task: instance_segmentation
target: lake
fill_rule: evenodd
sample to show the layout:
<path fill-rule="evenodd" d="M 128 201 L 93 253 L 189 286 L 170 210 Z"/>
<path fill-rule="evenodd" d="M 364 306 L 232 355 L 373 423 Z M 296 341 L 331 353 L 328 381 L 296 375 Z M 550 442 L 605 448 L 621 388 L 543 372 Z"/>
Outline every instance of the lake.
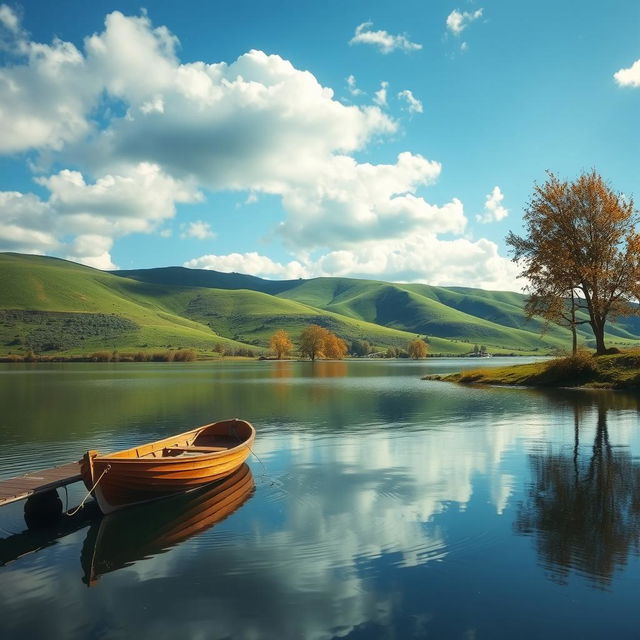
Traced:
<path fill-rule="evenodd" d="M 424 361 L 280 362 L 0 365 L 0 478 L 76 459 L 87 449 L 111 451 L 164 437 L 221 418 L 237 416 L 251 421 L 259 432 L 248 468 L 222 486 L 126 510 L 104 519 L 87 509 L 42 531 L 25 531 L 21 503 L 0 508 L 0 635 L 4 638 L 238 638 L 242 639 L 497 638 L 638 638 L 638 594 L 640 590 L 640 441 L 638 396 L 606 391 L 475 388 L 421 380 L 421 376 L 479 366 L 477 360 L 433 359 Z M 77 505 L 86 493 L 78 483 L 69 488 L 68 506 Z M 495 358 L 481 361 L 483 366 L 518 362 Z"/>

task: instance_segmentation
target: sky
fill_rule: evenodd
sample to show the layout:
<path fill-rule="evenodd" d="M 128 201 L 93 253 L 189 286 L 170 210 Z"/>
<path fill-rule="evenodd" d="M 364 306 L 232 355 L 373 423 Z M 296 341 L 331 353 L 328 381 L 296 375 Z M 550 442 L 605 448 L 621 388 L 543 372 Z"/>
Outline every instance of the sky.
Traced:
<path fill-rule="evenodd" d="M 174 265 L 246 273 L 273 279 L 339 276 L 516 291 L 522 286 L 504 240 L 509 231 L 522 232 L 522 215 L 535 183 L 544 182 L 547 170 L 569 180 L 594 167 L 618 192 L 638 197 L 640 154 L 640 4 L 636 0 L 515 2 L 511 0 L 350 2 L 150 1 L 145 3 L 66 0 L 30 2 L 0 4 L 0 250 L 53 255 L 102 269 L 133 269 Z"/>

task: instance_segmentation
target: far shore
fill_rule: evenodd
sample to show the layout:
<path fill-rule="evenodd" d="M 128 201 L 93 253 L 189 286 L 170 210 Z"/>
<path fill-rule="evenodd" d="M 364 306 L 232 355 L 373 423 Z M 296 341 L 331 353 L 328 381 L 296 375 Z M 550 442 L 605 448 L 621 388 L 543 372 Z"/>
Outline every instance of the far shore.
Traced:
<path fill-rule="evenodd" d="M 163 362 L 198 362 L 269 361 L 292 362 L 311 362 L 308 358 L 278 358 L 263 355 L 253 356 L 222 355 L 215 353 L 199 353 L 189 349 L 154 352 L 122 353 L 106 351 L 90 354 L 10 354 L 0 355 L 0 364 L 39 363 L 112 363 L 150 362 L 154 363 Z M 484 361 L 490 359 L 466 354 L 450 354 L 438 353 L 428 355 L 424 358 L 415 359 L 407 357 L 397 357 L 391 358 L 376 356 L 348 356 L 340 360 L 319 358 L 315 361 L 410 361 L 414 362 L 438 359 L 464 359 L 478 361 Z M 490 357 L 501 358 L 550 358 L 549 354 L 508 352 L 510 353 L 495 353 Z"/>

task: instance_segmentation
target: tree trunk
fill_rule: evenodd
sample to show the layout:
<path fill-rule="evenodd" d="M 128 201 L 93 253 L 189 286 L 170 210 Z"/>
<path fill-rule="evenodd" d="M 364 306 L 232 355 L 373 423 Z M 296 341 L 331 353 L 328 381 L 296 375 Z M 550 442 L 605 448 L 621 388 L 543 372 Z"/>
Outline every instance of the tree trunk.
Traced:
<path fill-rule="evenodd" d="M 602 355 L 606 353 L 606 346 L 604 340 L 604 324 L 598 321 L 594 321 L 591 323 L 596 342 L 596 355 Z"/>
<path fill-rule="evenodd" d="M 576 315 L 575 294 L 573 288 L 571 291 L 571 320 L 572 342 L 572 354 L 575 356 L 577 352 L 577 340 L 576 319 Z"/>
<path fill-rule="evenodd" d="M 606 313 L 603 318 L 598 311 L 598 306 L 595 305 L 588 287 L 585 285 L 581 287 L 586 301 L 590 318 L 590 322 L 594 335 L 596 343 L 596 355 L 602 355 L 606 353 L 606 347 L 604 341 L 604 329 L 606 318 Z"/>

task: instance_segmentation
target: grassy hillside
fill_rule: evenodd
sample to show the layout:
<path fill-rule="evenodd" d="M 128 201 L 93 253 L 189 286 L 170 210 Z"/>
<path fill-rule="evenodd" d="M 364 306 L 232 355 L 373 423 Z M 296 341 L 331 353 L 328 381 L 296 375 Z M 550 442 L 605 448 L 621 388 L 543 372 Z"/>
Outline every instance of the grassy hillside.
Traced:
<path fill-rule="evenodd" d="M 0 288 L 0 353 L 25 351 L 29 348 L 71 354 L 106 348 L 135 350 L 140 349 L 188 347 L 210 352 L 218 342 L 230 347 L 241 346 L 234 341 L 217 335 L 208 327 L 175 313 L 161 298 L 183 291 L 177 287 L 172 293 L 167 287 L 126 280 L 101 271 L 59 259 L 0 253 L 0 270 L 2 277 Z"/>
<path fill-rule="evenodd" d="M 542 353 L 570 346 L 569 331 L 552 325 L 542 336 L 543 323 L 538 319 L 527 320 L 523 313 L 524 298 L 521 294 L 413 284 L 400 284 L 344 278 L 319 278 L 308 280 L 270 281 L 251 276 L 175 267 L 108 273 L 59 259 L 6 253 L 0 256 L 0 354 L 25 353 L 30 349 L 42 353 L 80 354 L 102 349 L 137 350 L 192 348 L 211 355 L 215 347 L 267 349 L 270 336 L 278 329 L 286 329 L 295 341 L 306 324 L 315 323 L 326 327 L 349 342 L 356 339 L 369 341 L 377 350 L 401 346 L 417 336 L 428 336 L 431 353 L 458 355 L 469 352 L 475 344 L 485 345 L 491 352 Z M 639 344 L 640 318 L 631 318 L 610 326 L 608 344 L 622 346 Z M 588 328 L 583 326 L 581 336 L 585 345 L 592 339 Z"/>
<path fill-rule="evenodd" d="M 521 308 L 500 309 L 501 303 L 479 305 L 470 300 L 469 311 L 475 310 L 478 315 L 465 312 L 463 301 L 457 300 L 461 308 L 448 305 L 440 300 L 465 297 L 445 289 L 423 285 L 399 285 L 380 282 L 338 278 L 321 278 L 303 282 L 281 293 L 280 297 L 297 300 L 346 315 L 410 332 L 454 340 L 467 340 L 473 343 L 481 343 L 493 349 L 508 349 L 520 351 L 546 350 L 567 344 L 568 332 L 556 327 L 544 337 L 540 336 L 540 322 L 526 322 Z"/>
<path fill-rule="evenodd" d="M 283 327 L 295 340 L 306 324 L 317 323 L 327 327 L 346 340 L 366 339 L 380 348 L 391 346 L 404 347 L 413 334 L 369 323 L 256 291 L 214 289 L 161 284 L 121 277 L 60 259 L 4 253 L 0 255 L 0 354 L 23 354 L 32 349 L 37 352 L 72 355 L 107 349 L 135 351 L 165 348 L 192 348 L 211 355 L 217 343 L 229 348 L 255 347 L 265 349 L 274 331 Z M 464 353 L 469 346 L 444 340 L 433 340 L 432 351 L 448 353 Z"/>
<path fill-rule="evenodd" d="M 468 352 L 474 343 L 483 344 L 493 351 L 506 351 L 518 353 L 541 353 L 569 347 L 571 340 L 569 330 L 553 325 L 547 326 L 538 318 L 526 318 L 523 311 L 526 296 L 512 292 L 489 291 L 460 287 L 438 287 L 422 284 L 398 284 L 349 278 L 317 278 L 309 280 L 271 281 L 239 274 L 225 274 L 209 271 L 174 268 L 116 272 L 130 274 L 143 281 L 163 282 L 167 284 L 199 282 L 201 286 L 214 286 L 220 288 L 246 287 L 348 317 L 412 333 L 428 335 L 432 343 L 432 351 L 442 351 L 449 344 L 451 353 Z M 609 344 L 619 346 L 634 346 L 640 344 L 640 317 L 627 317 L 608 323 L 607 340 Z M 579 341 L 586 347 L 592 347 L 593 337 L 588 324 L 579 327 Z"/>

